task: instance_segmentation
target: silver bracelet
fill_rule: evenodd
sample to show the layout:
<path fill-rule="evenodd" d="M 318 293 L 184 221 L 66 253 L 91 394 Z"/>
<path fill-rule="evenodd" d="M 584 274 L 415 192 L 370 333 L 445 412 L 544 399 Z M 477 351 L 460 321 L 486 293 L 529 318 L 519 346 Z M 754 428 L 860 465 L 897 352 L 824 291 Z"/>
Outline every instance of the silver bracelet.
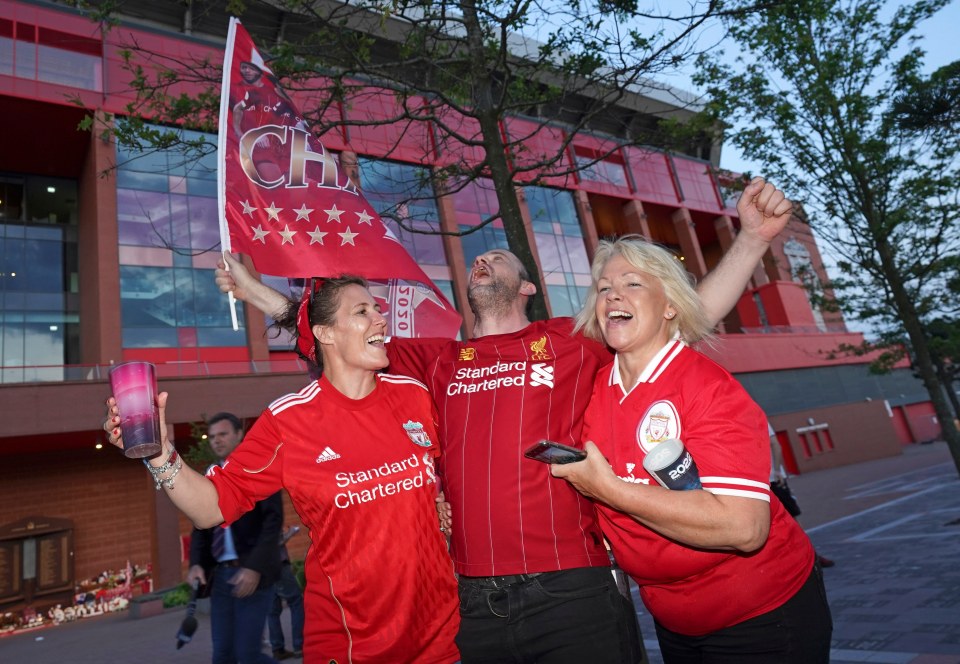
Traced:
<path fill-rule="evenodd" d="M 173 479 L 182 467 L 182 462 L 175 448 L 173 448 L 165 463 L 158 467 L 153 466 L 144 458 L 143 462 L 151 474 L 155 482 L 155 487 L 159 492 L 162 483 L 166 484 L 167 488 L 173 489 Z M 169 478 L 161 479 L 161 476 L 165 474 L 173 469 L 173 473 Z"/>
<path fill-rule="evenodd" d="M 158 477 L 154 477 L 155 483 L 155 488 L 158 492 L 161 488 L 161 483 L 169 490 L 174 490 L 174 479 L 180 471 L 183 465 L 182 460 L 178 455 L 172 471 L 169 477 L 162 479 Z"/>

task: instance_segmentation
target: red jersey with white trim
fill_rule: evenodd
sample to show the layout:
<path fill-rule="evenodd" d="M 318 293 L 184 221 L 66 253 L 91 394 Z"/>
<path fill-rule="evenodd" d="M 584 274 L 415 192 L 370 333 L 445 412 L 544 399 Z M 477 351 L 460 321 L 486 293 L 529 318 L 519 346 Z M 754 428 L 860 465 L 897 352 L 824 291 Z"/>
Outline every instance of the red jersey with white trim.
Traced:
<path fill-rule="evenodd" d="M 768 480 L 770 468 L 769 440 L 765 415 L 729 372 L 676 339 L 665 346 L 643 371 L 636 386 L 627 393 L 620 382 L 617 361 L 598 374 L 592 400 L 585 416 L 584 440 L 592 440 L 611 464 L 616 475 L 626 482 L 657 484 L 641 465 L 647 452 L 669 437 L 682 440 L 697 466 L 704 491 L 764 501 L 770 505 L 771 521 L 768 539 L 762 548 L 750 554 L 693 548 L 668 540 L 622 512 L 598 504 L 601 523 L 619 565 L 638 582 L 644 603 L 658 622 L 676 633 L 702 636 L 777 608 L 796 593 L 811 573 L 814 551 L 808 538 L 778 500 L 771 500 Z"/>
<path fill-rule="evenodd" d="M 215 469 L 211 478 L 218 490 L 220 509 L 229 524 L 263 497 L 285 487 L 299 516 L 310 532 L 311 544 L 306 557 L 306 590 L 305 661 L 450 663 L 460 659 L 454 640 L 460 624 L 455 576 L 437 518 L 435 460 L 438 454 L 436 412 L 424 386 L 411 378 L 381 374 L 371 395 L 355 401 L 340 394 L 324 376 L 299 392 L 278 399 L 266 409 L 222 468 Z"/>
<path fill-rule="evenodd" d="M 535 322 L 514 333 L 488 336 L 465 342 L 431 339 L 393 339 L 387 345 L 391 371 L 411 375 L 426 383 L 438 407 L 441 426 L 443 489 L 453 509 L 452 554 L 458 573 L 471 576 L 491 576 L 610 565 L 592 504 L 565 481 L 552 477 L 546 464 L 525 458 L 522 452 L 543 438 L 570 445 L 579 444 L 583 417 L 596 371 L 610 360 L 610 354 L 602 345 L 573 334 L 570 318 Z"/>

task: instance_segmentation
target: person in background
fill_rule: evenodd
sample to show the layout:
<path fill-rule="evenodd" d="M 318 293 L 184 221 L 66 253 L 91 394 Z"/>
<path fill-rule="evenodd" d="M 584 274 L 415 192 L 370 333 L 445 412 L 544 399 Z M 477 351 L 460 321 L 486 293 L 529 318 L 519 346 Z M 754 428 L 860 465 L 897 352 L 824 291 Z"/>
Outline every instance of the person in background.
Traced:
<path fill-rule="evenodd" d="M 274 659 L 279 660 L 303 656 L 303 634 L 305 618 L 303 596 L 301 586 L 293 572 L 286 542 L 300 531 L 299 527 L 293 525 L 284 532 L 280 542 L 281 565 L 282 565 L 280 578 L 275 585 L 275 596 L 267 618 L 269 637 Z M 282 614 L 284 601 L 290 611 L 292 653 L 286 650 L 284 633 L 280 618 Z"/>
<path fill-rule="evenodd" d="M 787 481 L 788 475 L 784 465 L 782 450 L 772 427 L 768 422 L 771 452 L 771 464 L 770 483 L 771 491 L 779 500 L 790 515 L 800 524 L 799 517 L 802 511 Z M 821 568 L 829 568 L 835 565 L 834 561 L 821 555 L 817 551 L 816 555 Z"/>
<path fill-rule="evenodd" d="M 194 528 L 191 538 L 190 563 L 186 579 L 188 584 L 212 585 L 209 589 L 211 608 L 211 633 L 213 644 L 213 664 L 268 664 L 274 660 L 261 651 L 260 638 L 273 597 L 273 586 L 280 576 L 280 557 L 276 546 L 281 530 L 283 511 L 281 494 L 277 491 L 257 502 L 252 509 L 226 528 Z M 221 466 L 243 440 L 244 432 L 242 421 L 232 413 L 220 412 L 207 420 L 207 434 L 210 447 Z"/>
<path fill-rule="evenodd" d="M 592 285 L 576 325 L 588 338 L 601 339 L 616 352 L 613 362 L 597 375 L 583 430 L 585 461 L 550 466 L 553 476 L 565 479 L 597 505 L 601 526 L 619 565 L 638 583 L 643 601 L 653 617 L 664 663 L 827 664 L 832 626 L 820 569 L 808 538 L 778 501 L 770 501 L 768 440 L 765 415 L 727 371 L 687 345 L 709 337 L 712 326 L 682 265 L 671 253 L 635 235 L 600 242 L 592 266 Z M 659 485 L 643 466 L 644 457 L 668 439 L 680 439 L 699 470 L 701 489 L 671 490 Z"/>
<path fill-rule="evenodd" d="M 311 539 L 306 564 L 304 658 L 308 664 L 339 662 L 451 664 L 460 659 L 454 640 L 459 624 L 456 585 L 445 538 L 438 525 L 435 459 L 439 454 L 436 412 L 425 386 L 409 378 L 379 372 L 388 365 L 383 336 L 386 323 L 364 280 L 344 275 L 310 286 L 297 313 L 322 374 L 299 392 L 278 398 L 263 413 L 225 463 L 203 476 L 181 463 L 169 438 L 165 418 L 168 394 L 157 396 L 162 425 L 162 453 L 146 463 L 173 503 L 201 529 L 234 522 L 263 498 L 285 488 Z M 112 444 L 122 446 L 116 400 L 109 398 L 105 426 Z M 278 558 L 279 525 L 270 542 Z M 264 628 L 252 630 L 259 644 Z"/>
<path fill-rule="evenodd" d="M 414 377 L 426 384 L 438 407 L 444 456 L 442 469 L 444 493 L 452 507 L 451 553 L 459 580 L 461 627 L 457 640 L 465 664 L 499 661 L 620 663 L 637 660 L 639 645 L 632 642 L 631 621 L 618 592 L 592 504 L 565 483 L 553 480 L 547 470 L 523 459 L 523 451 L 543 438 L 569 444 L 579 442 L 590 386 L 597 371 L 610 360 L 609 351 L 599 342 L 573 333 L 573 322 L 566 318 L 530 322 L 525 309 L 538 289 L 515 254 L 496 248 L 475 258 L 468 280 L 468 302 L 476 317 L 471 340 L 391 339 L 387 346 L 391 372 Z M 745 189 L 737 206 L 743 230 L 719 266 L 700 287 L 715 324 L 737 301 L 760 258 L 789 219 L 790 207 L 781 191 L 757 177 Z M 278 319 L 289 321 L 294 304 L 253 277 L 227 253 L 216 274 L 217 286 Z"/>

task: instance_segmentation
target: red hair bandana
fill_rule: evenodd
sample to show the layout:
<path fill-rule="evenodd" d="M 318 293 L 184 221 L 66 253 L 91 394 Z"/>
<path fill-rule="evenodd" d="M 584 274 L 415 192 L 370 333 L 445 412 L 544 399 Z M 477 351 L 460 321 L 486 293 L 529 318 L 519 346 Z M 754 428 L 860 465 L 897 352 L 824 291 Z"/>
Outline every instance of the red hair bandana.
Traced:
<path fill-rule="evenodd" d="M 317 365 L 316 342 L 309 319 L 309 308 L 312 301 L 312 294 L 322 285 L 322 280 L 312 279 L 305 284 L 297 314 L 297 349 L 303 356 Z"/>

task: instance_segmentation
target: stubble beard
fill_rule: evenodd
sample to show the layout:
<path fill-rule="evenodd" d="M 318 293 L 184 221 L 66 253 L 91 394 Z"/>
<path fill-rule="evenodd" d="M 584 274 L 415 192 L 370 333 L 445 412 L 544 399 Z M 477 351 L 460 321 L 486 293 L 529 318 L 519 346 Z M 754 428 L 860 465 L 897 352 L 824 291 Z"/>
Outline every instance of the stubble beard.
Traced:
<path fill-rule="evenodd" d="M 472 312 L 480 319 L 489 319 L 505 315 L 511 311 L 519 293 L 520 280 L 513 284 L 494 279 L 490 284 L 472 284 L 468 289 L 468 302 Z"/>

